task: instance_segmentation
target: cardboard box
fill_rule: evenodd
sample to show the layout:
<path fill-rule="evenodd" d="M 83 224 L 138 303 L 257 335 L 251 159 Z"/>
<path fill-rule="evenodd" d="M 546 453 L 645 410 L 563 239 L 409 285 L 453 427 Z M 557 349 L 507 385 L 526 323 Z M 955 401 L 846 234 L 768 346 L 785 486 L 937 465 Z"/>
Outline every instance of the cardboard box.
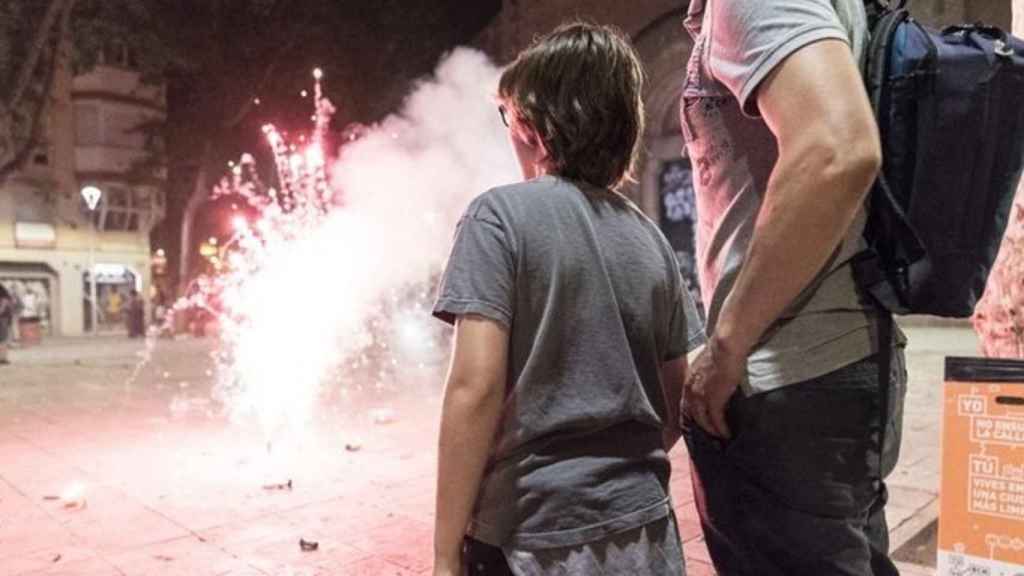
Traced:
<path fill-rule="evenodd" d="M 938 556 L 938 575 L 943 576 L 1024 576 L 1024 361 L 969 358 L 947 358 L 944 403 Z"/>

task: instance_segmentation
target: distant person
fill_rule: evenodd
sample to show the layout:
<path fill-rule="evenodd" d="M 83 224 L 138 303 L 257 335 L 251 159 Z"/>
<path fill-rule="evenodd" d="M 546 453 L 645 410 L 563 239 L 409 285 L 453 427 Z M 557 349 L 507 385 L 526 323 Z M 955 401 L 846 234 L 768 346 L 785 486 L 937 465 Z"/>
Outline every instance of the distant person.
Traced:
<path fill-rule="evenodd" d="M 654 223 L 616 189 L 630 176 L 643 137 L 642 68 L 626 39 L 609 28 L 575 23 L 558 29 L 534 43 L 501 75 L 498 106 L 525 181 L 491 190 L 472 202 L 460 222 L 433 314 L 455 326 L 453 356 L 441 416 L 435 535 L 434 576 L 581 575 L 681 576 L 686 571 L 669 489 L 669 451 L 679 438 L 678 406 L 686 368 L 686 350 L 701 334 L 693 303 L 684 287 L 672 247 Z"/>
<path fill-rule="evenodd" d="M 145 302 L 137 290 L 132 289 L 129 294 L 127 312 L 125 316 L 129 337 L 134 338 L 139 338 L 145 336 Z"/>
<path fill-rule="evenodd" d="M 166 329 L 167 317 L 168 310 L 167 307 L 167 298 L 163 291 L 163 290 L 158 289 L 153 299 L 152 320 L 153 324 L 158 328 L 161 333 Z"/>
<path fill-rule="evenodd" d="M 34 321 L 40 319 L 40 308 L 43 301 L 29 283 L 25 283 L 20 285 L 20 294 L 15 293 L 14 296 L 19 305 L 20 309 L 17 314 L 21 318 Z"/>
<path fill-rule="evenodd" d="M 116 322 L 122 313 L 123 303 L 123 298 L 118 288 L 114 287 L 108 295 L 106 305 L 106 313 L 108 317 L 108 322 Z"/>
<path fill-rule="evenodd" d="M 13 296 L 2 283 L 0 285 L 0 365 L 6 365 L 10 363 L 8 357 L 8 341 L 12 334 L 12 327 L 15 315 L 15 301 Z"/>

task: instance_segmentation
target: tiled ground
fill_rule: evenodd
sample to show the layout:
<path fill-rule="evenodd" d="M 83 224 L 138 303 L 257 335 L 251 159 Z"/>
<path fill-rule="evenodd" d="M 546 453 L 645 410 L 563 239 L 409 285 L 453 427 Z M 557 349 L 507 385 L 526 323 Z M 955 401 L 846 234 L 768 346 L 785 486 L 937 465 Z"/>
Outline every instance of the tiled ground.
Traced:
<path fill-rule="evenodd" d="M 353 395 L 321 412 L 303 437 L 275 445 L 269 455 L 261 434 L 249 425 L 230 425 L 209 403 L 208 342 L 159 342 L 151 361 L 132 379 L 144 349 L 137 343 L 108 338 L 97 344 L 60 342 L 15 354 L 16 365 L 0 369 L 0 576 L 55 574 L 74 575 L 410 575 L 430 572 L 435 447 L 439 401 L 434 387 L 398 385 L 406 392 Z M 939 389 L 941 354 L 973 352 L 971 335 L 961 329 L 922 329 L 910 365 L 915 378 L 910 394 L 903 464 L 893 479 L 892 525 L 897 532 L 927 517 L 937 495 Z M 713 574 L 697 525 L 683 445 L 672 455 L 675 469 L 672 487 L 691 576 Z M 56 497 L 75 484 L 81 484 L 84 506 L 68 507 Z M 384 407 L 394 410 L 394 422 L 375 424 L 369 411 Z M 315 553 L 300 550 L 300 538 L 319 542 Z M 291 479 L 293 490 L 268 490 L 263 487 Z"/>

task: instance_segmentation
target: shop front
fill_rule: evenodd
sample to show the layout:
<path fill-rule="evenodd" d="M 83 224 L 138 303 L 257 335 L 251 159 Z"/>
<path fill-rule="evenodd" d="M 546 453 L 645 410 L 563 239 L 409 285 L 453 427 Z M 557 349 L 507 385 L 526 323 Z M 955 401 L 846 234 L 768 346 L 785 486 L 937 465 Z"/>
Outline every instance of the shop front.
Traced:
<path fill-rule="evenodd" d="M 126 265 L 114 263 L 97 263 L 94 268 L 96 273 L 96 299 L 98 304 L 96 316 L 99 330 L 118 330 L 125 326 L 125 314 L 133 293 L 142 293 L 143 279 L 139 272 Z M 84 330 L 88 332 L 92 331 L 91 321 L 92 315 L 90 295 L 91 279 L 88 270 L 82 273 L 83 312 Z"/>

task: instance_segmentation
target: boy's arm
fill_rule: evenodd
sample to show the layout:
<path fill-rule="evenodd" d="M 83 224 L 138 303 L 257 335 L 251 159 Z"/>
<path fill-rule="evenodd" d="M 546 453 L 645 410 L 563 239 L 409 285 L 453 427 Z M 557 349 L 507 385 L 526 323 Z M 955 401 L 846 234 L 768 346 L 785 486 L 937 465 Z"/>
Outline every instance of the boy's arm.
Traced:
<path fill-rule="evenodd" d="M 461 553 L 463 541 L 498 427 L 505 395 L 508 352 L 508 329 L 499 322 L 476 315 L 459 316 L 456 322 L 453 354 L 444 396 L 440 430 L 435 530 L 435 573 L 461 574 Z"/>
<path fill-rule="evenodd" d="M 687 369 L 687 357 L 684 355 L 676 359 L 663 363 L 661 367 L 661 377 L 663 392 L 665 397 L 667 417 L 663 431 L 663 435 L 666 452 L 671 451 L 682 435 L 680 416 L 680 408 L 683 385 L 685 381 Z"/>

